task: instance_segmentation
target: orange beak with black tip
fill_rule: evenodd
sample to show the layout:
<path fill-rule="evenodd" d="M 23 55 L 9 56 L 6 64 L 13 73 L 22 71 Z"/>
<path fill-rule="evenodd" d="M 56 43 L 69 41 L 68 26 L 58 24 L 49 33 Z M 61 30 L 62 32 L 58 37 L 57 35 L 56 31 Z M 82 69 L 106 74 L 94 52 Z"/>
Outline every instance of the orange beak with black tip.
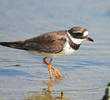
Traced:
<path fill-rule="evenodd" d="M 93 42 L 94 42 L 94 40 L 88 36 L 86 36 L 86 40 Z"/>

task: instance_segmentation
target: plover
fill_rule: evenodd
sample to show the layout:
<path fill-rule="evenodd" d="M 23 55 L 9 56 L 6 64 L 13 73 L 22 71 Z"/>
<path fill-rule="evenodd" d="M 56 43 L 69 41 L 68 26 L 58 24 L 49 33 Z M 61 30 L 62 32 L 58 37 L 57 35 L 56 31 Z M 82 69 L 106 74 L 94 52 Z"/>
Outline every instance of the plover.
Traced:
<path fill-rule="evenodd" d="M 62 57 L 67 56 L 77 51 L 79 48 L 81 44 L 84 40 L 88 40 L 93 42 L 93 39 L 88 36 L 88 30 L 83 27 L 76 26 L 68 30 L 63 30 L 52 32 L 45 33 L 41 35 L 34 37 L 33 38 L 21 41 L 7 42 L 0 42 L 0 45 L 10 47 L 12 48 L 24 50 L 36 56 L 44 56 L 43 61 L 48 67 L 49 72 L 51 80 L 53 78 L 51 70 L 52 68 L 55 74 L 55 77 L 62 77 L 62 76 L 58 70 L 51 65 L 53 58 Z M 47 57 L 51 59 L 50 60 L 49 62 L 46 61 Z"/>

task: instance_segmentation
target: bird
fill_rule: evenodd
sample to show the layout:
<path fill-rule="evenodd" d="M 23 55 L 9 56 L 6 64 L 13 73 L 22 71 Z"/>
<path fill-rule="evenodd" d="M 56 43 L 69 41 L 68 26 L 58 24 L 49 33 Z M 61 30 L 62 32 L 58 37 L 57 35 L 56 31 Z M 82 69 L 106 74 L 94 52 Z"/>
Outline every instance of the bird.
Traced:
<path fill-rule="evenodd" d="M 52 62 L 54 58 L 57 58 L 67 56 L 75 53 L 79 48 L 81 44 L 84 40 L 88 40 L 92 42 L 94 41 L 93 39 L 89 37 L 88 33 L 89 33 L 87 29 L 83 27 L 79 26 L 75 26 L 73 27 L 68 30 L 61 30 L 50 32 L 45 33 L 34 37 L 29 39 L 17 41 L 7 42 L 0 42 L 0 45 L 13 48 L 18 49 L 24 50 L 28 52 L 33 55 L 38 56 L 43 56 L 43 59 L 42 59 L 44 63 L 48 66 L 49 76 L 50 74 L 50 79 L 53 79 L 53 74 L 52 76 L 51 68 L 54 72 L 55 76 L 55 78 L 59 77 L 60 78 L 62 77 L 61 73 L 53 66 L 52 67 Z M 46 60 L 48 57 L 50 60 L 48 63 Z"/>

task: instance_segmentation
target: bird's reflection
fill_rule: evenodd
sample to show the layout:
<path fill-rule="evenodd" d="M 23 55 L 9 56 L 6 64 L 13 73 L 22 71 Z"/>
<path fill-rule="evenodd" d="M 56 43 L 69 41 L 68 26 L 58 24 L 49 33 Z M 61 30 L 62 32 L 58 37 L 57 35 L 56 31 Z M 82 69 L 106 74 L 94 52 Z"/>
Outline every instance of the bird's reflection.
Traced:
<path fill-rule="evenodd" d="M 61 81 L 62 80 L 58 77 L 57 76 L 54 80 L 52 79 L 44 81 L 42 82 L 47 85 L 48 85 L 48 88 L 46 89 L 49 93 L 51 90 L 50 91 L 51 87 L 52 87 L 60 83 Z"/>
<path fill-rule="evenodd" d="M 47 88 L 43 88 L 42 91 L 30 91 L 29 93 L 35 96 L 31 96 L 24 99 L 25 100 L 69 100 L 69 98 L 64 97 L 64 92 L 62 91 L 54 91 L 56 90 L 52 91 L 51 92 L 51 87 L 52 87 L 60 83 L 61 80 L 57 79 L 53 80 L 49 80 L 43 81 L 43 83 L 48 85 L 48 87 Z"/>

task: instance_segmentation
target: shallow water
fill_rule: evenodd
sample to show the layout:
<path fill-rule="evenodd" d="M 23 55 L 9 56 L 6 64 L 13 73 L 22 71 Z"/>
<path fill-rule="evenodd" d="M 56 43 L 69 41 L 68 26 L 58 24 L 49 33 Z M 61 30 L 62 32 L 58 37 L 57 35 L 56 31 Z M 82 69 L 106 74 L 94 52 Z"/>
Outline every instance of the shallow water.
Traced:
<path fill-rule="evenodd" d="M 90 36 L 94 39 L 94 43 L 86 41 L 82 44 L 79 50 L 73 55 L 68 56 L 63 58 L 54 59 L 53 64 L 63 75 L 63 78 L 59 80 L 52 80 L 54 81 L 49 80 L 49 76 L 47 66 L 42 63 L 42 57 L 36 57 L 31 55 L 24 51 L 0 46 L 0 100 L 99 100 L 103 97 L 105 88 L 110 80 L 110 21 L 110 0 L 61 0 L 63 1 L 56 0 L 52 1 L 48 0 L 16 0 L 18 1 L 12 0 L 0 0 L 0 41 L 9 41 L 22 40 L 27 39 L 46 32 L 65 29 L 68 29 L 76 25 L 85 26 L 89 31 Z M 47 89 L 51 89 L 48 93 Z"/>

